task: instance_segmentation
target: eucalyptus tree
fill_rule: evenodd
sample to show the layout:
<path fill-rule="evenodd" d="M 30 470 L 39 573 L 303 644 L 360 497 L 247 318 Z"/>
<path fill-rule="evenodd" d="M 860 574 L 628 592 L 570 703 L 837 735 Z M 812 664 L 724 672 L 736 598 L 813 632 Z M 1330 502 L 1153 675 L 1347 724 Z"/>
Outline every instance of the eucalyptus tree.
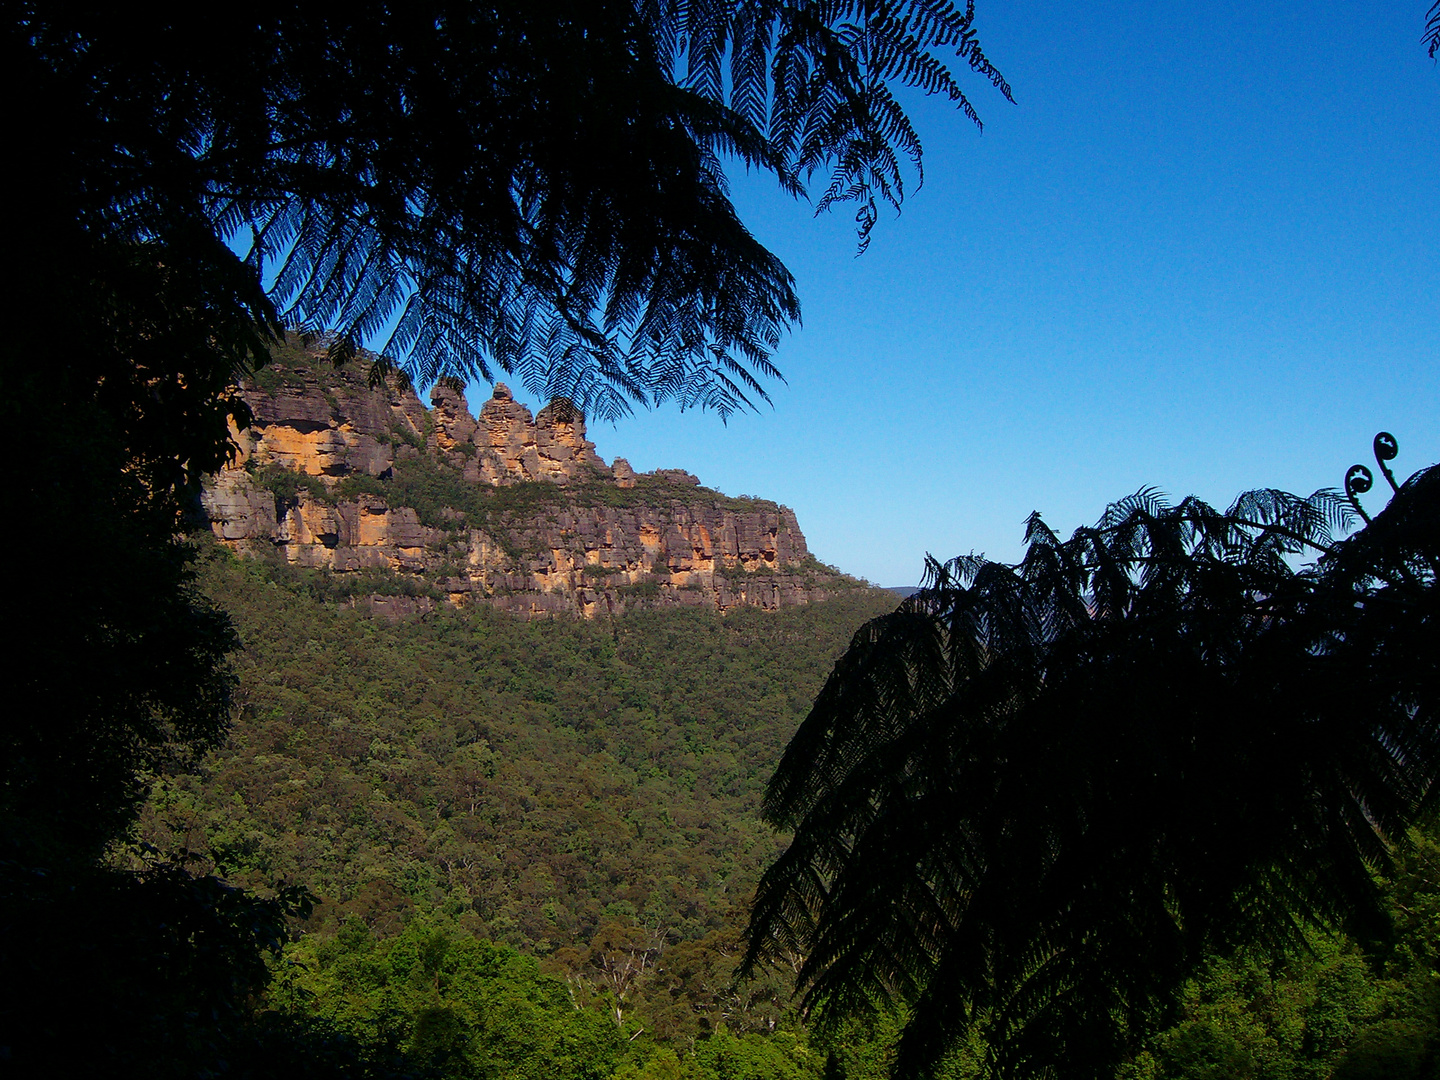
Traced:
<path fill-rule="evenodd" d="M 1023 561 L 1011 566 L 972 556 L 929 565 L 925 588 L 857 633 L 786 752 L 766 792 L 764 814 L 794 840 L 761 879 L 750 925 L 749 968 L 773 957 L 795 962 L 806 1008 L 822 1020 L 902 1003 L 909 1015 L 895 1065 L 897 1077 L 927 1076 L 957 1039 L 980 1031 L 993 1077 L 1110 1077 L 1117 1063 L 1170 1016 L 1183 981 L 1205 954 L 1245 944 L 1279 950 L 1296 943 L 1305 926 L 1344 927 L 1367 936 L 1385 931 L 1375 874 L 1433 798 L 1440 759 L 1440 604 L 1440 467 L 1397 484 L 1388 470 L 1394 439 L 1378 437 L 1377 458 L 1397 492 L 1387 508 L 1346 538 L 1371 474 L 1357 465 L 1345 495 L 1250 491 L 1223 513 L 1193 498 L 1172 506 L 1148 489 L 1110 506 L 1098 523 L 1063 539 L 1032 516 Z"/>

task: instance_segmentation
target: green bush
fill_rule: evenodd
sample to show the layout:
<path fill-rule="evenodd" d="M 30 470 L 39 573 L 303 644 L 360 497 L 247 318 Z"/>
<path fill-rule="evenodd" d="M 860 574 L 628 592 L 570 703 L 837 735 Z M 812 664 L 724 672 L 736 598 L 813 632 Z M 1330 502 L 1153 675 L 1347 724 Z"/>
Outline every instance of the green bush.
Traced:
<path fill-rule="evenodd" d="M 330 492 L 318 477 L 295 471 L 273 463 L 258 466 L 250 460 L 245 466 L 251 480 L 257 487 L 270 492 L 283 503 L 292 502 L 298 498 L 299 493 L 303 491 L 319 502 L 333 506 L 334 500 Z"/>

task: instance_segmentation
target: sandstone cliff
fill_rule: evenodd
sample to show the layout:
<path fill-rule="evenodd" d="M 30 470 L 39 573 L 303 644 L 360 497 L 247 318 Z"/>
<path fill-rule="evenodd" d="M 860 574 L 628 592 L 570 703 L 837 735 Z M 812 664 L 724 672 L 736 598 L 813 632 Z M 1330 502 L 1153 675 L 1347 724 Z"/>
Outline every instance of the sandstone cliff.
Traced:
<path fill-rule="evenodd" d="M 783 606 L 806 603 L 861 584 L 820 564 L 810 555 L 792 510 L 763 500 L 731 498 L 699 486 L 697 478 L 677 469 L 637 475 L 623 458 L 607 466 L 586 438 L 583 417 L 561 400 L 533 415 L 501 385 L 474 417 L 458 388 L 442 384 L 433 389 L 428 410 L 408 384 L 371 387 L 362 364 L 337 369 L 320 359 L 291 353 L 241 386 L 255 422 L 236 436 L 239 457 L 208 486 L 202 499 L 216 537 L 237 552 L 266 555 L 378 586 L 371 594 L 357 587 L 358 600 L 379 614 L 398 615 L 446 603 L 485 603 L 521 613 L 576 612 L 589 616 L 655 604 Z"/>

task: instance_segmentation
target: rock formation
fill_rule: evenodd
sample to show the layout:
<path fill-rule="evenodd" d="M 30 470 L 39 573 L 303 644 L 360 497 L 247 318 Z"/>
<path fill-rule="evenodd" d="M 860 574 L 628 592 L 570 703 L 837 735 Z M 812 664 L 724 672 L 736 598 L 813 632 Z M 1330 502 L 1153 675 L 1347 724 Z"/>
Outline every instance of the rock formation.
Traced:
<path fill-rule="evenodd" d="M 371 388 L 362 364 L 336 369 L 321 359 L 298 355 L 277 362 L 240 387 L 255 422 L 236 436 L 238 459 L 209 483 L 202 500 L 216 537 L 236 552 L 267 555 L 340 574 L 385 571 L 414 576 L 406 596 L 376 595 L 357 601 L 378 614 L 395 616 L 424 610 L 438 602 L 487 604 L 522 613 L 576 612 L 589 616 L 655 604 L 774 607 L 805 603 L 859 583 L 813 560 L 792 511 L 764 500 L 726 498 L 679 469 L 637 475 L 623 458 L 608 467 L 586 438 L 583 418 L 569 402 L 557 400 L 534 416 L 501 383 L 474 418 L 459 387 L 443 383 L 431 390 L 429 410 L 405 383 Z"/>

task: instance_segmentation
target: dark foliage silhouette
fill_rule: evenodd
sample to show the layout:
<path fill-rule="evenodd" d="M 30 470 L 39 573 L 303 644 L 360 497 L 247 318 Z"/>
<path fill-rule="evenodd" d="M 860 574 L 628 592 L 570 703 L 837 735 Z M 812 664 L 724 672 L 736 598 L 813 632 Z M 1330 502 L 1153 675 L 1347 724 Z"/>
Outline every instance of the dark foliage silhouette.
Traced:
<path fill-rule="evenodd" d="M 304 4 L 175 15 L 86 6 L 19 5 L 8 28 L 10 65 L 29 116 L 11 119 L 35 207 L 141 250 L 134 257 L 169 266 L 171 243 L 207 262 L 204 275 L 250 283 L 268 272 L 271 303 L 290 320 L 337 333 L 337 355 L 374 338 L 422 382 L 511 371 L 541 397 L 565 396 L 594 416 L 611 417 L 635 402 L 670 400 L 727 411 L 764 397 L 775 344 L 800 313 L 789 271 L 745 230 L 728 198 L 725 159 L 772 174 L 784 189 L 801 195 L 819 173 L 816 208 L 854 201 L 862 247 L 883 204 L 901 204 L 907 162 L 919 170 L 922 145 L 893 92 L 898 85 L 945 96 L 979 123 L 951 67 L 959 60 L 1008 97 L 1008 87 L 977 44 L 972 13 L 945 0 L 833 4 L 794 0 L 710 0 L 701 4 L 641 3 L 350 5 L 342 17 Z M 271 309 L 244 290 L 196 310 L 275 322 Z M 246 252 L 242 266 L 221 240 Z"/>
<path fill-rule="evenodd" d="M 16 871 L 0 874 L 4 980 L 0 984 L 0 1039 L 8 1076 L 133 1075 L 142 1061 L 145 1076 L 248 1075 L 237 1060 L 259 1055 L 272 1039 L 250 1025 L 252 1004 L 269 980 L 265 957 L 277 955 L 289 936 L 286 918 L 306 914 L 310 901 L 302 888 L 288 888 L 272 899 L 262 899 L 188 867 L 186 857 L 162 858 L 150 853 L 135 866 Z M 289 1039 L 291 1054 L 303 1046 L 301 1039 Z"/>
<path fill-rule="evenodd" d="M 1276 951 L 1295 944 L 1307 924 L 1383 935 L 1386 923 L 1373 875 L 1428 802 L 1440 756 L 1436 724 L 1440 468 L 1412 476 L 1375 520 L 1347 539 L 1333 538 L 1353 517 L 1341 495 L 1251 491 L 1222 513 L 1193 498 L 1171 507 L 1149 490 L 1112 505 L 1098 524 L 1063 540 L 1032 516 L 1024 561 L 1011 567 L 973 556 L 929 565 L 925 589 L 856 635 L 767 787 L 766 816 L 795 839 L 762 879 L 750 925 L 750 966 L 774 956 L 804 957 L 797 980 L 817 1015 L 839 1017 L 898 1000 L 914 1009 L 897 1054 L 897 1076 L 924 1076 L 956 1038 L 979 1025 L 995 1076 L 1107 1076 L 1144 1035 L 1171 1020 L 1179 986 L 1205 954 L 1247 945 Z M 1306 551 L 1321 558 L 1300 572 L 1290 564 Z"/>
<path fill-rule="evenodd" d="M 100 5 L 10 4 L 0 44 L 9 97 L 2 130 L 13 168 L 7 253 L 16 271 L 3 294 L 0 405 L 17 462 L 7 511 L 33 529 L 45 521 L 47 574 L 24 565 L 6 593 L 13 633 L 3 664 L 10 706 L 0 726 L 0 967 L 19 981 L 44 902 L 28 900 L 39 881 L 89 915 L 71 931 L 117 953 L 98 967 L 134 977 L 108 981 L 106 1025 L 145 1008 L 183 1025 L 183 1001 L 125 962 L 122 939 L 106 933 L 106 847 L 124 838 L 151 771 L 215 745 L 229 716 L 228 621 L 192 592 L 187 551 L 175 540 L 200 481 L 229 455 L 230 423 L 248 419 L 230 388 L 237 371 L 261 365 L 287 325 L 333 331 L 337 360 L 372 335 L 423 381 L 512 370 L 538 395 L 562 395 L 602 417 L 641 400 L 729 410 L 762 397 L 778 338 L 800 315 L 790 274 L 744 229 L 726 195 L 725 155 L 799 193 L 818 168 L 832 171 L 819 205 L 857 200 L 863 240 L 881 202 L 900 204 L 903 160 L 918 164 L 919 144 L 889 89 L 899 84 L 946 94 L 973 114 L 943 59 L 948 51 L 1005 92 L 975 41 L 970 11 L 919 0 L 899 5 L 781 3 L 348 6 L 342 16 L 308 4 L 165 13 Z M 26 1010 L 64 1004 L 40 991 L 0 1007 L 0 1052 L 44 1054 Z M 172 935 L 177 956 L 195 943 Z"/>

